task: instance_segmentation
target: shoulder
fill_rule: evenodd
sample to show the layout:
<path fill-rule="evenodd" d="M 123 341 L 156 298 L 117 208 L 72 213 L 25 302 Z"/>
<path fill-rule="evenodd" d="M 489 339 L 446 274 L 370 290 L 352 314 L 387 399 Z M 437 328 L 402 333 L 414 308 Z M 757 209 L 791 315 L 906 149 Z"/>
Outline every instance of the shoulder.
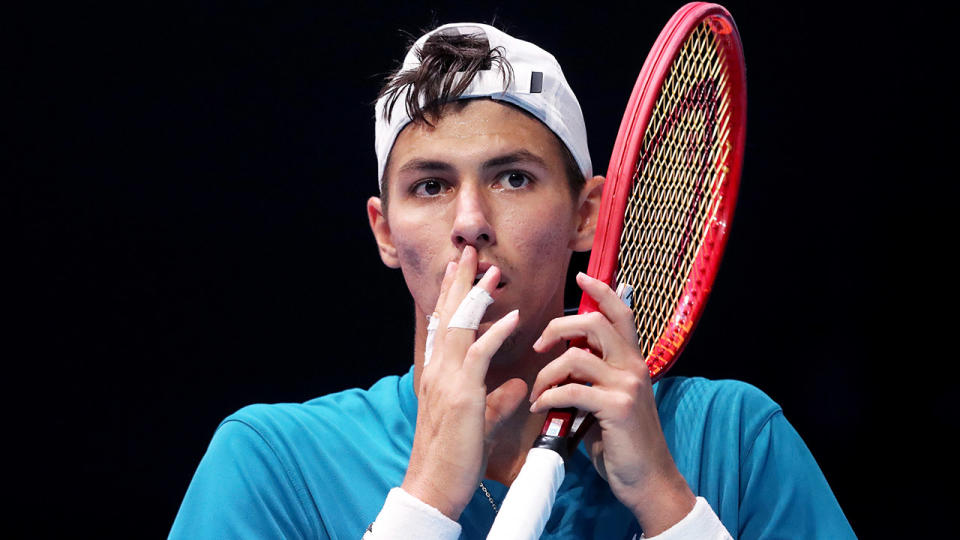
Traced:
<path fill-rule="evenodd" d="M 228 416 L 220 423 L 194 476 L 173 529 L 187 537 L 186 531 L 210 531 L 209 537 L 236 537 L 235 530 L 256 530 L 259 537 L 325 537 L 343 523 L 370 523 L 387 491 L 403 475 L 404 453 L 412 440 L 414 421 L 407 416 L 406 394 L 412 395 L 412 383 L 407 391 L 403 377 L 385 377 L 368 389 L 349 389 L 301 403 L 258 404 L 247 406 Z"/>
<path fill-rule="evenodd" d="M 242 408 L 224 419 L 217 431 L 245 431 L 225 428 L 243 426 L 270 444 L 301 449 L 303 444 L 325 441 L 327 446 L 337 440 L 336 434 L 347 436 L 356 431 L 386 430 L 402 432 L 402 425 L 411 423 L 406 414 L 409 407 L 406 403 L 404 386 L 406 377 L 390 376 L 381 379 L 368 389 L 354 388 L 326 395 L 301 403 L 253 404 Z"/>
<path fill-rule="evenodd" d="M 781 407 L 764 392 L 750 384 L 741 381 L 676 377 L 660 380 L 654 390 L 663 431 L 677 466 L 695 492 L 708 500 L 726 527 L 738 537 L 847 538 L 853 535 L 821 471 L 800 436 L 783 415 Z M 812 521 L 808 516 L 819 516 Z"/>
<path fill-rule="evenodd" d="M 697 419 L 708 420 L 712 422 L 733 423 L 744 425 L 762 425 L 775 415 L 782 414 L 781 407 L 763 391 L 749 383 L 733 380 L 712 380 L 696 377 L 667 377 L 658 382 L 655 388 L 655 396 L 660 415 L 677 416 L 684 419 Z"/>
<path fill-rule="evenodd" d="M 732 380 L 710 380 L 702 378 L 671 377 L 660 380 L 655 387 L 655 397 L 662 429 L 676 461 L 681 468 L 688 468 L 691 474 L 698 474 L 701 469 L 725 470 L 731 472 L 738 470 L 740 462 L 748 455 L 750 449 L 774 418 L 782 417 L 781 407 L 765 393 L 751 384 Z"/>

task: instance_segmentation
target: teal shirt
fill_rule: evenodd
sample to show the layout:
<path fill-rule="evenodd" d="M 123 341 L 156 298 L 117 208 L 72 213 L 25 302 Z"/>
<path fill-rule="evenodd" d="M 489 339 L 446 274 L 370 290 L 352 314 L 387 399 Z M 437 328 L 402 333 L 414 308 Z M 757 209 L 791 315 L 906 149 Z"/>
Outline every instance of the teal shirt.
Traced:
<path fill-rule="evenodd" d="M 417 410 L 412 370 L 403 376 L 384 377 L 368 390 L 354 389 L 325 396 L 300 404 L 251 405 L 226 418 L 218 428 L 192 480 L 171 531 L 170 538 L 321 538 L 358 540 L 368 524 L 376 518 L 389 490 L 402 483 L 412 446 Z M 673 458 L 695 494 L 705 497 L 734 538 L 851 538 L 855 537 L 818 465 L 777 404 L 753 386 L 737 381 L 714 381 L 698 378 L 665 378 L 654 386 L 661 424 Z M 631 539 L 642 531 L 630 512 L 616 500 L 605 481 L 599 477 L 582 448 L 568 460 L 565 476 L 543 539 Z M 459 519 L 465 539 L 484 539 L 494 519 L 494 510 L 479 488 Z M 496 501 L 502 501 L 508 488 L 494 481 L 483 481 Z"/>

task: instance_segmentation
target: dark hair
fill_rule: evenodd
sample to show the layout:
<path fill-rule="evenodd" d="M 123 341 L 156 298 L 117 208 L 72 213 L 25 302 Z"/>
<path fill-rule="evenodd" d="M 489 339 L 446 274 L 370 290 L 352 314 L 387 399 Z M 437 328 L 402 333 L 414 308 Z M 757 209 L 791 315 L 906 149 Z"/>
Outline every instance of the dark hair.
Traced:
<path fill-rule="evenodd" d="M 508 87 L 513 76 L 512 68 L 500 47 L 490 48 L 488 39 L 482 33 L 464 34 L 455 31 L 450 33 L 439 32 L 429 37 L 417 52 L 419 64 L 415 69 L 395 72 L 387 77 L 385 86 L 380 91 L 377 100 L 385 98 L 383 111 L 384 119 L 388 120 L 401 95 L 409 88 L 405 98 L 406 111 L 413 123 L 424 123 L 432 127 L 431 118 L 435 120 L 441 117 L 448 106 L 463 107 L 466 102 L 457 100 L 467 89 L 479 71 L 492 69 L 495 65 L 503 78 L 504 88 Z M 586 181 L 583 174 L 567 146 L 551 131 L 560 147 L 570 191 L 575 201 Z M 387 207 L 387 189 L 383 189 L 381 195 L 384 215 Z M 528 111 L 507 102 L 500 102 L 510 105 L 534 118 Z M 387 186 L 385 177 L 383 185 Z"/>

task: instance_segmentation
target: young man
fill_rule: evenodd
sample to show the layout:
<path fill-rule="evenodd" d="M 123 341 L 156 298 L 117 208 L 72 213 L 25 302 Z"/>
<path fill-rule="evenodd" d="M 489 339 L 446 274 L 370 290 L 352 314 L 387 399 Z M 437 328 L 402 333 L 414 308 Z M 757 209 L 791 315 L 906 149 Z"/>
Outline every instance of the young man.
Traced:
<path fill-rule="evenodd" d="M 549 408 L 573 406 L 593 413 L 599 421 L 573 456 L 543 538 L 657 538 L 850 537 L 854 536 L 816 463 L 776 405 L 761 392 L 743 383 L 668 378 L 652 386 L 636 344 L 636 332 L 630 312 L 606 285 L 581 274 L 576 283 L 599 302 L 600 313 L 562 317 L 564 281 L 572 252 L 591 248 L 603 179 L 593 175 L 580 106 L 551 54 L 483 24 L 446 25 L 418 39 L 377 102 L 376 140 L 381 196 L 368 200 L 367 213 L 384 264 L 402 271 L 416 309 L 414 366 L 404 377 L 386 377 L 368 390 L 350 390 L 301 404 L 259 405 L 245 408 L 222 422 L 191 484 L 172 531 L 171 537 L 288 537 L 369 538 L 484 538 L 510 483 L 515 478 Z M 599 355 L 564 346 L 567 340 L 583 335 Z"/>

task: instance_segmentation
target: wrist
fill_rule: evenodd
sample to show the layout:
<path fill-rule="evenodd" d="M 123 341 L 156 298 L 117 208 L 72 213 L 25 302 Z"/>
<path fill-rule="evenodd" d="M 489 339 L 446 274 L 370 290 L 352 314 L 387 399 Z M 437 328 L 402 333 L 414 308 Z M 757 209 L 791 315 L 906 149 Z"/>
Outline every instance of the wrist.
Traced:
<path fill-rule="evenodd" d="M 424 503 L 438 510 L 445 516 L 454 521 L 457 521 L 466 505 L 466 503 L 461 504 L 450 499 L 444 492 L 431 482 L 427 481 L 420 481 L 407 477 L 404 480 L 400 487 L 408 494 L 418 499 Z"/>
<path fill-rule="evenodd" d="M 675 475 L 660 478 L 646 483 L 644 487 L 636 492 L 632 501 L 628 505 L 640 525 L 646 536 L 653 536 L 662 532 L 679 522 L 690 513 L 696 504 L 696 497 L 678 470 Z"/>

